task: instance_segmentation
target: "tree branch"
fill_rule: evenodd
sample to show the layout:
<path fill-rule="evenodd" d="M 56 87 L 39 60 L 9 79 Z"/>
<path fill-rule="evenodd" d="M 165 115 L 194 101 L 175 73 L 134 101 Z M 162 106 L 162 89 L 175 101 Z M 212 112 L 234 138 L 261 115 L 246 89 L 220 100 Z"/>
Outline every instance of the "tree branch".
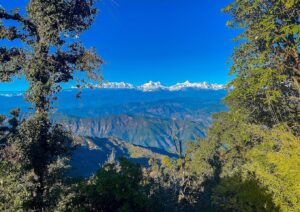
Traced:
<path fill-rule="evenodd" d="M 18 13 L 14 14 L 10 14 L 5 11 L 6 10 L 0 9 L 0 19 L 13 20 L 23 24 L 24 26 L 28 28 L 28 29 L 32 35 L 37 35 L 37 30 L 35 25 L 30 21 L 24 18 L 19 14 Z"/>

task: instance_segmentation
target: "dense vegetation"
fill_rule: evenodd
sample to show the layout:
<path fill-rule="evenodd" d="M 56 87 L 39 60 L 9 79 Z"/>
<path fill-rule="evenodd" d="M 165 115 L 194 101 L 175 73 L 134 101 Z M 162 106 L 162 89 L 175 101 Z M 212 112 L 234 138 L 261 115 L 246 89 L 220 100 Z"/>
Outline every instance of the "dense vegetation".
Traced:
<path fill-rule="evenodd" d="M 61 90 L 61 83 L 67 82 L 76 76 L 76 70 L 87 74 L 90 79 L 99 80 L 98 67 L 102 62 L 96 55 L 94 50 L 87 50 L 82 46 L 77 37 L 92 24 L 96 13 L 93 0 L 70 1 L 52 0 L 47 1 L 41 0 L 29 0 L 25 10 L 16 9 L 12 11 L 7 11 L 1 5 L 0 10 L 0 39 L 10 43 L 9 45 L 0 47 L 0 82 L 7 82 L 15 77 L 24 76 L 29 83 L 29 88 L 26 93 L 26 99 L 33 105 L 32 115 L 28 119 L 18 123 L 17 118 L 18 114 L 15 110 L 11 113 L 15 118 L 5 122 L 6 117 L 1 117 L 1 158 L 1 175 L 5 176 L 1 180 L 1 188 L 0 197 L 1 201 L 0 210 L 8 209 L 14 211 L 21 208 L 28 210 L 36 210 L 40 211 L 46 208 L 50 208 L 57 203 L 60 191 L 64 189 L 64 170 L 72 149 L 72 140 L 70 135 L 61 125 L 51 123 L 49 116 L 54 99 L 54 94 Z M 22 193 L 22 197 L 15 194 Z M 80 80 L 79 85 L 83 83 Z"/>
<path fill-rule="evenodd" d="M 273 211 L 277 209 L 283 211 L 300 211 L 300 192 L 299 188 L 300 172 L 300 159 L 299 155 L 300 141 L 300 121 L 299 111 L 300 102 L 299 95 L 300 89 L 299 84 L 300 80 L 299 39 L 300 27 L 299 23 L 300 7 L 300 1 L 268 0 L 265 1 L 235 1 L 223 10 L 228 13 L 234 18 L 227 24 L 232 27 L 242 28 L 243 32 L 236 38 L 242 43 L 235 49 L 232 59 L 233 64 L 231 70 L 231 74 L 235 75 L 235 79 L 229 84 L 231 90 L 225 101 L 230 108 L 229 112 L 214 115 L 214 124 L 209 130 L 209 136 L 199 144 L 200 147 L 193 155 L 203 158 L 202 153 L 211 154 L 212 167 L 217 175 L 211 183 L 211 206 L 224 210 L 257 211 Z M 211 151 L 203 151 L 201 147 L 206 141 Z M 197 161 L 193 158 L 192 163 L 197 171 Z"/>
<path fill-rule="evenodd" d="M 233 52 L 231 73 L 236 77 L 228 86 L 230 94 L 224 99 L 230 110 L 214 115 L 214 123 L 208 130 L 207 137 L 191 144 L 182 152 L 182 142 L 174 137 L 174 143 L 177 147 L 179 159 L 173 160 L 167 157 L 159 161 L 151 159 L 146 169 L 125 160 L 110 161 L 90 179 L 71 179 L 63 176 L 69 154 L 72 149 L 71 136 L 59 125 L 53 125 L 49 120 L 48 115 L 51 108 L 51 95 L 58 91 L 60 83 L 72 79 L 75 70 L 87 71 L 95 79 L 96 69 L 101 62 L 93 52 L 85 50 L 80 44 L 70 38 L 66 39 L 63 34 L 75 36 L 89 27 L 96 12 L 93 1 L 83 0 L 78 1 L 38 0 L 30 0 L 27 9 L 27 16 L 23 17 L 17 10 L 10 13 L 0 8 L 0 38 L 12 41 L 21 40 L 29 48 L 7 47 L 0 47 L 0 80 L 6 81 L 19 74 L 24 75 L 31 85 L 27 93 L 27 100 L 32 102 L 35 109 L 31 119 L 19 121 L 19 110 L 13 110 L 10 117 L 0 116 L 1 169 L 0 174 L 0 210 L 99 211 L 300 211 L 300 116 L 300 57 L 299 52 L 300 16 L 300 0 L 265 0 L 259 1 L 235 0 L 223 10 L 233 17 L 228 23 L 229 27 L 239 28 L 243 31 L 237 38 L 240 44 Z M 20 23 L 15 27 L 5 25 L 5 19 Z"/>

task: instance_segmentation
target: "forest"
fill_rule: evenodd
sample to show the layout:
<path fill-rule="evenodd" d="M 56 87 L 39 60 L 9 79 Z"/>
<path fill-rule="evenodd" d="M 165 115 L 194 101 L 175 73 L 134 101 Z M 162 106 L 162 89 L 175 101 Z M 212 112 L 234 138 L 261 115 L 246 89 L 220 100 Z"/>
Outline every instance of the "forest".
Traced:
<path fill-rule="evenodd" d="M 92 176 L 86 179 L 70 177 L 65 174 L 70 167 L 70 158 L 76 146 L 73 141 L 74 137 L 62 124 L 52 123 L 50 117 L 57 95 L 62 89 L 61 84 L 76 79 L 79 88 L 86 86 L 92 87 L 91 82 L 101 82 L 102 78 L 100 68 L 103 62 L 94 49 L 86 49 L 77 37 L 92 26 L 98 11 L 93 0 L 28 0 L 25 15 L 17 8 L 11 12 L 0 6 L 0 39 L 23 45 L 0 45 L 0 83 L 6 83 L 17 77 L 25 77 L 29 84 L 25 97 L 33 105 L 30 117 L 22 119 L 17 104 L 8 116 L 0 115 L 0 211 L 288 211 L 300 211 L 300 32 L 300 0 L 232 0 L 231 4 L 223 8 L 223 12 L 230 15 L 231 19 L 227 23 L 228 27 L 236 29 L 240 34 L 234 39 L 238 44 L 230 59 L 232 81 L 227 85 L 228 93 L 224 100 L 229 111 L 213 114 L 213 123 L 207 130 L 207 136 L 189 144 L 184 151 L 180 148 L 179 157 L 175 159 L 166 156 L 160 161 L 155 158 L 149 160 L 149 166 L 145 167 L 131 162 L 125 158 L 112 158 Z M 174 143 L 179 146 L 181 141 L 174 136 Z M 75 77 L 83 73 L 85 80 Z"/>

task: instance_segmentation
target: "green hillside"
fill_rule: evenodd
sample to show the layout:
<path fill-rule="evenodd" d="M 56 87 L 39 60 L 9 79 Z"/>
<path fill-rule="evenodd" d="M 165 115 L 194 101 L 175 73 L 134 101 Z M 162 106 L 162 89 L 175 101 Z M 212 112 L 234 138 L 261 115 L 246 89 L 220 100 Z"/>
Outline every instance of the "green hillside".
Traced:
<path fill-rule="evenodd" d="M 72 167 L 68 174 L 72 176 L 81 176 L 85 177 L 93 175 L 98 169 L 111 160 L 117 161 L 119 158 L 124 157 L 135 163 L 138 163 L 144 166 L 148 166 L 149 159 L 156 159 L 160 161 L 164 157 L 168 157 L 175 158 L 179 156 L 160 149 L 143 147 L 131 144 L 127 142 L 113 137 L 107 138 L 101 138 L 77 136 L 73 138 L 78 146 L 73 153 L 71 163 Z"/>

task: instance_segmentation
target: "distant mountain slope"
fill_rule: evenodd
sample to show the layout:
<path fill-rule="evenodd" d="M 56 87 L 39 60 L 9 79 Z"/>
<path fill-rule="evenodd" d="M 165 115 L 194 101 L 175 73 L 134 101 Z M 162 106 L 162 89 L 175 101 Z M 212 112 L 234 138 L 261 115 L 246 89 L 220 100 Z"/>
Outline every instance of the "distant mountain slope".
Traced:
<path fill-rule="evenodd" d="M 80 91 L 76 89 L 72 89 L 70 90 L 65 90 L 58 95 L 58 101 L 55 101 L 53 105 L 57 112 L 63 113 L 66 115 L 72 115 L 84 117 L 113 114 L 114 115 L 116 111 L 118 114 L 122 113 L 133 104 L 137 105 L 137 103 L 142 104 L 157 102 L 185 102 L 185 105 L 190 105 L 190 101 L 194 107 L 200 108 L 208 102 L 214 102 L 220 106 L 224 107 L 220 100 L 226 95 L 226 90 L 213 90 L 189 89 L 176 91 L 160 90 L 149 92 L 143 92 L 139 90 L 131 89 L 93 89 L 95 90 L 85 89 L 82 91 L 81 98 L 76 98 L 76 94 Z M 24 101 L 24 97 L 22 92 L 0 92 L 0 102 L 6 103 L 0 105 L 0 114 L 7 114 L 11 108 L 19 107 L 23 112 L 27 112 L 30 105 Z M 123 112 L 117 108 L 123 109 Z M 92 112 L 96 112 L 93 115 Z M 115 110 L 110 110 L 112 108 Z"/>
<path fill-rule="evenodd" d="M 132 144 L 148 147 L 154 147 L 174 152 L 175 148 L 172 138 L 174 133 L 185 142 L 193 140 L 196 138 L 205 136 L 205 129 L 211 124 L 211 114 L 217 112 L 224 111 L 227 109 L 221 101 L 226 94 L 226 90 L 212 90 L 207 84 L 203 83 L 193 84 L 187 82 L 178 84 L 169 89 L 157 89 L 160 87 L 159 83 L 149 83 L 143 86 L 149 88 L 146 93 L 140 89 L 120 89 L 129 85 L 122 85 L 116 84 L 114 89 L 83 89 L 81 96 L 78 100 L 76 96 L 78 89 L 65 90 L 58 95 L 58 101 L 54 101 L 54 109 L 51 115 L 55 121 L 64 123 L 70 129 L 78 135 L 98 137 L 107 137 L 114 136 Z M 23 96 L 18 92 L 13 93 L 3 92 L 0 96 L 0 102 L 4 102 L 0 107 L 0 114 L 7 114 L 11 108 L 20 107 L 24 118 L 30 112 L 28 104 L 23 100 Z M 207 89 L 199 89 L 203 87 Z"/>
<path fill-rule="evenodd" d="M 116 160 L 120 157 L 125 157 L 135 162 L 145 165 L 147 165 L 150 158 L 155 158 L 159 160 L 164 156 L 172 157 L 176 157 L 176 155 L 160 150 L 152 148 L 147 148 L 134 145 L 128 143 L 116 138 L 111 137 L 109 138 L 99 138 L 85 137 L 79 136 L 75 138 L 76 143 L 80 145 L 78 147 L 73 153 L 71 163 L 72 167 L 67 174 L 75 176 L 87 177 L 95 173 L 96 170 L 108 161 L 109 157 L 114 154 Z"/>
<path fill-rule="evenodd" d="M 182 131 L 180 138 L 186 141 L 196 140 L 196 138 L 205 136 L 204 131 L 205 126 L 204 126 L 199 123 L 188 121 L 177 121 L 155 118 L 151 118 L 140 116 L 117 115 L 115 116 L 111 116 L 95 118 L 83 118 L 64 116 L 56 116 L 55 121 L 62 123 L 69 129 L 79 135 L 97 137 L 108 137 L 113 136 L 133 144 L 146 147 L 153 147 L 163 149 L 172 152 L 176 151 L 172 138 L 172 132 Z"/>

